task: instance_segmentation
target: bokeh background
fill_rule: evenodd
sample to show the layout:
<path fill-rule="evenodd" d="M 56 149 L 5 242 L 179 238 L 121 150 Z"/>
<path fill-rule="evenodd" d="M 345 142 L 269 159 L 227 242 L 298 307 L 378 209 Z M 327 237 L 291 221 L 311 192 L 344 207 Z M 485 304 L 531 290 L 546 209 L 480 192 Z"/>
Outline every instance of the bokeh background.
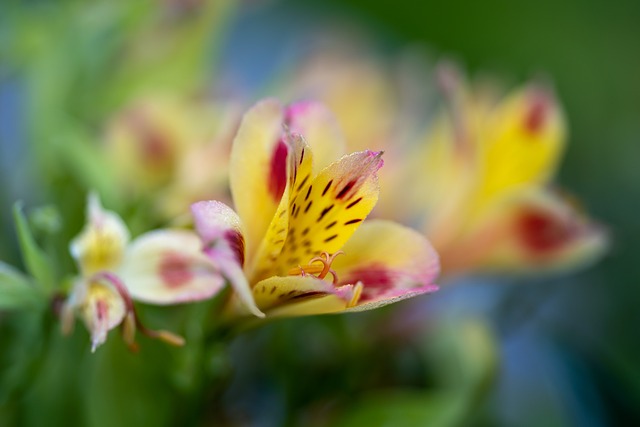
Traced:
<path fill-rule="evenodd" d="M 231 344 L 231 357 L 211 361 L 228 367 L 224 390 L 212 392 L 195 424 L 275 426 L 284 425 L 383 425 L 574 426 L 638 425 L 640 421 L 640 317 L 637 261 L 640 250 L 640 40 L 640 3 L 632 0 L 574 0 L 525 2 L 504 0 L 432 2 L 388 2 L 380 0 L 246 2 L 219 25 L 224 29 L 219 48 L 224 77 L 256 98 L 270 91 L 262 86 L 289 61 L 313 43 L 318 34 L 339 30 L 368 42 L 372 49 L 390 57 L 408 49 L 431 61 L 455 58 L 473 76 L 490 72 L 513 86 L 541 73 L 552 82 L 569 120 L 570 141 L 557 181 L 577 195 L 592 215 L 609 227 L 613 243 L 605 260 L 576 272 L 540 277 L 472 277 L 449 283 L 437 295 L 387 308 L 379 313 L 282 320 L 242 335 Z M 19 264 L 10 206 L 18 198 L 33 204 L 51 202 L 28 166 L 32 154 L 25 143 L 23 76 L 0 63 L 0 158 L 2 238 L 1 259 Z M 120 418 L 103 408 L 101 425 L 114 425 Z M 13 28 L 3 21 L 0 37 L 6 47 Z M 53 7 L 48 2 L 25 2 L 24 7 Z M 104 40 L 95 40 L 95 46 L 109 46 Z M 408 313 L 398 322 L 398 309 Z M 79 104 L 92 102 L 90 94 Z M 2 1 L 0 9 L 14 2 Z M 96 63 L 96 71 L 108 65 Z"/>

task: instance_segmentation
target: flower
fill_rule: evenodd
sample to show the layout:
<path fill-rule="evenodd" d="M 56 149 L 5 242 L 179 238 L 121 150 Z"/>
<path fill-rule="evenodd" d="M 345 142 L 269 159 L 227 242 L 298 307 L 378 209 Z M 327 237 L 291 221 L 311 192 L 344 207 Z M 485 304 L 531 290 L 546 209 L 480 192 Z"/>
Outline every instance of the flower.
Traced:
<path fill-rule="evenodd" d="M 158 230 L 145 233 L 129 244 L 129 233 L 123 221 L 116 213 L 104 210 L 95 194 L 88 197 L 87 222 L 81 233 L 71 242 L 70 250 L 79 267 L 80 273 L 68 298 L 64 305 L 62 319 L 63 331 L 69 333 L 73 326 L 74 312 L 81 317 L 91 335 L 92 351 L 105 342 L 109 330 L 122 325 L 124 338 L 131 348 L 135 348 L 134 336 L 136 329 L 149 336 L 161 339 L 172 344 L 180 345 L 184 342 L 182 338 L 166 331 L 156 331 L 145 328 L 136 314 L 133 300 L 154 304 L 163 305 L 202 300 L 213 296 L 224 286 L 224 280 L 219 274 L 215 265 L 202 253 L 199 238 L 192 232 L 184 230 Z"/>
<path fill-rule="evenodd" d="M 271 316 L 316 314 L 370 309 L 438 289 L 432 282 L 440 270 L 437 255 L 425 238 L 415 231 L 388 221 L 364 221 L 376 203 L 379 191 L 376 173 L 382 165 L 382 152 L 360 151 L 329 162 L 343 151 L 341 139 L 336 137 L 335 119 L 322 105 L 312 102 L 297 103 L 284 108 L 276 100 L 266 100 L 256 104 L 244 117 L 232 148 L 230 167 L 231 190 L 236 211 L 219 201 L 203 201 L 192 205 L 195 227 L 203 242 L 205 252 L 237 289 L 244 289 L 244 300 L 251 295 L 258 308 Z M 237 313 L 243 313 L 243 308 L 232 302 L 230 306 Z"/>
<path fill-rule="evenodd" d="M 565 196 L 550 185 L 566 143 L 566 126 L 563 114 L 551 90 L 545 85 L 533 82 L 501 99 L 488 92 L 473 93 L 460 82 L 455 69 L 445 66 L 440 69 L 440 81 L 448 108 L 432 124 L 424 144 L 412 153 L 404 188 L 415 189 L 407 198 L 413 204 L 413 214 L 423 218 L 425 232 L 441 255 L 443 270 L 450 274 L 485 269 L 511 270 L 515 271 L 565 269 L 584 264 L 600 256 L 607 246 L 606 233 L 575 206 L 571 198 Z"/>
<path fill-rule="evenodd" d="M 222 198 L 228 191 L 228 161 L 230 145 L 240 118 L 239 109 L 234 100 L 202 100 L 183 97 L 156 94 L 138 98 L 111 118 L 106 129 L 103 146 L 105 155 L 115 174 L 114 179 L 123 198 L 138 200 L 142 197 L 147 198 L 153 206 L 153 212 L 161 219 L 171 219 L 187 212 L 189 204 L 207 197 Z"/>

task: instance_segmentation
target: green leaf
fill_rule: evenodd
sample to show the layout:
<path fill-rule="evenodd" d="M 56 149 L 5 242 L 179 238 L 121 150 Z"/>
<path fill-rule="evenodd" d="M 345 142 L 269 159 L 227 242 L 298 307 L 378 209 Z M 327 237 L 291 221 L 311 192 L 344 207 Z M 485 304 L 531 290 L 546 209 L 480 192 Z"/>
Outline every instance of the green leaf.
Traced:
<path fill-rule="evenodd" d="M 43 296 L 33 285 L 27 276 L 23 274 L 11 266 L 0 261 L 0 310 L 27 308 L 31 308 L 38 307 L 44 300 Z"/>
<path fill-rule="evenodd" d="M 34 277 L 45 293 L 49 293 L 53 290 L 55 282 L 55 277 L 53 267 L 49 258 L 37 244 L 31 232 L 30 228 L 22 210 L 22 202 L 15 202 L 13 210 L 17 233 L 23 259 L 28 272 Z"/>
<path fill-rule="evenodd" d="M 62 227 L 62 219 L 59 211 L 54 205 L 46 205 L 33 210 L 29 217 L 31 223 L 35 230 L 41 231 L 47 235 L 53 235 L 59 232 Z"/>

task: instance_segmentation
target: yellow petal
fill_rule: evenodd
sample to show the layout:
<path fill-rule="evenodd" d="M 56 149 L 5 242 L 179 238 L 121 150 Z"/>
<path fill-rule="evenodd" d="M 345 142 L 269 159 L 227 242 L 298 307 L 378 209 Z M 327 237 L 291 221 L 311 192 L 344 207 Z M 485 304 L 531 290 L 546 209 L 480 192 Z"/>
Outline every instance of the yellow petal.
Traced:
<path fill-rule="evenodd" d="M 412 173 L 408 173 L 404 186 L 395 190 L 401 198 L 403 194 L 408 201 L 400 200 L 401 204 L 407 203 L 413 208 L 412 213 L 426 217 L 425 231 L 434 244 L 447 240 L 456 232 L 466 213 L 462 208 L 477 184 L 479 170 L 477 146 L 469 135 L 461 136 L 462 132 L 469 132 L 472 123 L 468 117 L 460 117 L 456 120 L 464 120 L 464 124 L 455 125 L 453 118 L 448 115 L 443 115 L 433 125 L 423 147 L 418 148 L 416 154 L 409 157 L 409 167 Z M 455 126 L 465 126 L 465 130 L 456 130 Z M 452 114 L 464 114 L 460 112 Z"/>
<path fill-rule="evenodd" d="M 360 227 L 342 249 L 346 254 L 336 258 L 332 265 L 338 276 L 340 284 L 353 284 L 360 283 L 364 286 L 357 306 L 363 306 L 370 309 L 423 293 L 435 291 L 437 287 L 432 285 L 440 270 L 438 255 L 426 239 L 418 232 L 393 222 L 380 220 L 368 220 Z"/>
<path fill-rule="evenodd" d="M 129 239 L 129 233 L 122 219 L 114 212 L 104 210 L 101 205 L 98 196 L 93 193 L 88 196 L 87 222 L 83 230 L 70 244 L 70 252 L 78 264 L 83 276 L 87 277 L 97 272 L 116 269 L 120 262 Z"/>
<path fill-rule="evenodd" d="M 246 269 L 249 273 L 251 283 L 255 283 L 264 278 L 277 274 L 275 261 L 281 252 L 286 240 L 292 215 L 291 202 L 293 196 L 294 198 L 313 177 L 313 153 L 302 137 L 294 134 L 286 134 L 287 160 L 287 168 L 286 172 L 287 180 L 278 208 L 261 243 L 253 264 Z"/>
<path fill-rule="evenodd" d="M 184 230 L 157 230 L 145 234 L 135 239 L 127 249 L 126 256 L 118 272 L 133 299 L 154 304 L 173 304 L 207 299 L 215 295 L 224 286 L 225 281 L 216 267 L 202 251 L 202 243 L 194 233 Z"/>
<path fill-rule="evenodd" d="M 305 263 L 322 252 L 335 253 L 340 249 L 371 211 L 377 201 L 379 190 L 376 172 L 382 165 L 381 153 L 365 151 L 345 156 L 324 169 L 315 179 L 304 179 L 293 187 L 287 212 L 289 220 L 285 241 L 280 253 L 272 263 L 271 275 L 284 275 L 293 267 Z"/>
<path fill-rule="evenodd" d="M 548 89 L 532 85 L 511 95 L 498 106 L 489 117 L 480 137 L 484 168 L 484 176 L 481 187 L 479 197 L 486 199 L 521 185 L 544 184 L 554 175 L 565 145 L 566 133 L 563 115 L 552 94 Z"/>
<path fill-rule="evenodd" d="M 275 308 L 268 313 L 268 317 L 296 317 L 313 315 L 337 313 L 344 312 L 349 306 L 347 301 L 341 297 L 333 294 L 326 294 L 321 296 L 306 299 L 293 303 L 286 304 Z"/>
<path fill-rule="evenodd" d="M 253 289 L 254 297 L 258 306 L 263 310 L 267 312 L 269 317 L 274 316 L 294 316 L 330 313 L 344 310 L 352 299 L 353 295 L 353 286 L 334 287 L 331 283 L 316 278 L 312 276 L 294 276 L 282 277 L 274 276 L 259 282 Z"/>
<path fill-rule="evenodd" d="M 244 223 L 246 234 L 247 258 L 252 259 L 262 240 L 276 211 L 286 184 L 286 170 L 287 148 L 281 139 L 283 132 L 283 109 L 279 101 L 268 99 L 258 103 L 245 114 L 233 143 L 230 161 L 230 181 L 231 191 L 236 211 Z"/>

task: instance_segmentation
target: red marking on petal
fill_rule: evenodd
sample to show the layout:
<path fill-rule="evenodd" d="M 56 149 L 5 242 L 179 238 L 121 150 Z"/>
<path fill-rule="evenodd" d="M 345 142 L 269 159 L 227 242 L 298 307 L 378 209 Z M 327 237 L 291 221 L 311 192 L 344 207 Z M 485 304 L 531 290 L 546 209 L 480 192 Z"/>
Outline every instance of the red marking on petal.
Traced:
<path fill-rule="evenodd" d="M 244 266 L 245 256 L 245 245 L 243 236 L 235 230 L 227 230 L 225 233 L 224 238 L 227 242 L 232 250 L 235 254 L 240 265 L 240 266 Z"/>
<path fill-rule="evenodd" d="M 370 265 L 350 271 L 348 277 L 341 278 L 340 284 L 354 284 L 360 281 L 363 285 L 362 295 L 360 301 L 363 302 L 371 300 L 392 290 L 395 286 L 396 274 L 391 270 L 381 265 Z"/>
<path fill-rule="evenodd" d="M 343 200 L 348 201 L 356 195 L 364 183 L 382 167 L 384 163 L 381 157 L 383 153 L 382 151 L 376 152 L 367 150 L 364 158 L 360 157 L 361 161 L 353 165 L 350 171 L 336 184 L 335 189 L 336 192 L 334 197 L 339 200 Z M 329 184 L 323 193 L 327 191 Z"/>
<path fill-rule="evenodd" d="M 337 199 L 341 199 L 345 197 L 345 196 L 355 185 L 357 181 L 355 180 L 351 180 L 344 186 L 336 196 Z"/>
<path fill-rule="evenodd" d="M 168 150 L 167 142 L 162 135 L 154 132 L 147 132 L 142 141 L 143 151 L 147 160 L 154 164 L 163 163 L 169 159 L 171 155 L 169 148 Z"/>
<path fill-rule="evenodd" d="M 96 301 L 96 310 L 97 320 L 102 321 L 107 318 L 108 312 L 108 306 L 107 302 L 101 299 L 100 299 Z"/>
<path fill-rule="evenodd" d="M 525 118 L 524 127 L 531 133 L 536 133 L 541 131 L 545 124 L 551 106 L 550 105 L 551 102 L 548 95 L 544 91 L 536 90 L 531 93 L 528 101 L 529 103 L 527 112 Z"/>
<path fill-rule="evenodd" d="M 140 145 L 140 151 L 144 160 L 154 167 L 158 167 L 165 166 L 170 163 L 173 156 L 172 150 L 170 144 L 165 135 L 161 134 L 158 129 L 154 128 L 142 112 L 133 112 L 128 118 L 131 128 L 139 139 Z"/>
<path fill-rule="evenodd" d="M 521 214 L 517 222 L 518 233 L 522 241 L 529 251 L 537 255 L 541 255 L 559 249 L 570 239 L 573 234 L 572 228 L 567 224 L 562 222 L 560 218 L 554 217 L 551 213 L 539 210 L 529 209 L 525 209 Z"/>
<path fill-rule="evenodd" d="M 167 253 L 161 261 L 159 268 L 159 274 L 163 281 L 168 287 L 173 288 L 179 287 L 187 283 L 194 278 L 194 274 L 189 269 L 189 264 L 186 258 L 179 254 L 175 253 Z"/>
<path fill-rule="evenodd" d="M 288 146 L 281 138 L 277 143 L 273 152 L 270 164 L 270 169 L 268 187 L 270 193 L 276 202 L 281 199 L 285 189 L 287 181 L 287 164 Z"/>
<path fill-rule="evenodd" d="M 297 300 L 305 298 L 310 298 L 323 296 L 328 294 L 326 292 L 316 291 L 310 291 L 304 293 L 298 294 L 291 296 L 290 300 Z"/>

